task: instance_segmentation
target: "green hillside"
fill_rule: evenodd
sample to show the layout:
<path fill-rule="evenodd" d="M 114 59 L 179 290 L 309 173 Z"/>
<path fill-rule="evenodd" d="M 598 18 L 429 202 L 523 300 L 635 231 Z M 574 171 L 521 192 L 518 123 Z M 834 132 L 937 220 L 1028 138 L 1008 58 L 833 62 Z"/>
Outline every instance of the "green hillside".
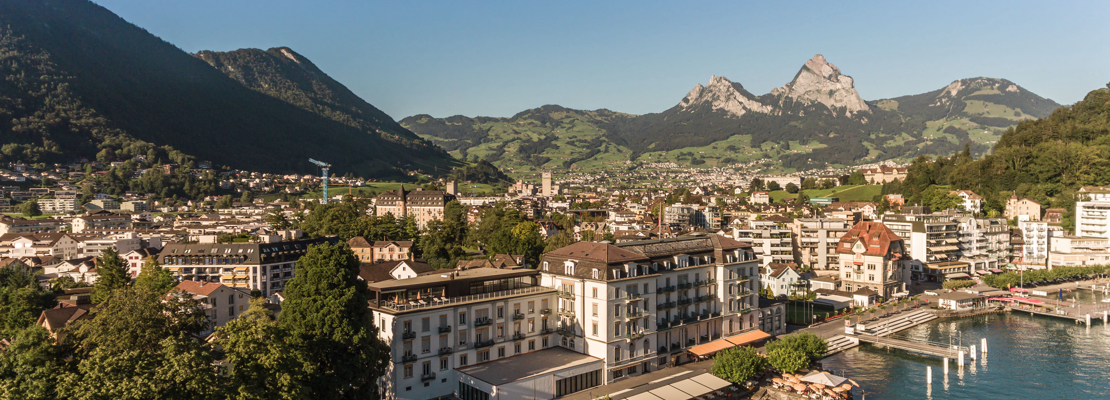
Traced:
<path fill-rule="evenodd" d="M 162 161 L 186 164 L 204 160 L 234 168 L 281 173 L 313 173 L 316 167 L 306 161 L 310 156 L 333 163 L 333 172 L 375 177 L 406 178 L 408 169 L 445 170 L 458 163 L 446 152 L 409 132 L 380 111 L 362 101 L 303 58 L 284 56 L 280 48 L 269 52 L 247 51 L 207 59 L 221 67 L 235 66 L 241 73 L 233 77 L 122 19 L 102 7 L 85 0 L 13 0 L 0 2 L 0 109 L 0 131 L 3 135 L 0 161 L 68 162 L 81 157 L 94 158 L 100 150 L 111 149 L 120 158 L 146 154 Z"/>
<path fill-rule="evenodd" d="M 401 125 L 451 151 L 456 157 L 489 157 L 497 166 L 527 173 L 539 169 L 577 168 L 587 171 L 600 171 L 647 163 L 673 162 L 683 166 L 715 167 L 750 162 L 768 170 L 786 172 L 828 166 L 845 166 L 889 160 L 908 161 L 921 154 L 949 154 L 960 150 L 969 142 L 973 154 L 985 154 L 1006 129 L 1021 121 L 1048 116 L 1058 105 L 1003 79 L 975 78 L 956 81 L 944 88 L 921 94 L 867 102 L 872 111 L 845 118 L 818 103 L 775 105 L 773 95 L 752 97 L 763 104 L 782 108 L 778 114 L 748 113 L 737 119 L 705 107 L 697 109 L 675 107 L 661 113 L 641 115 L 620 114 L 608 110 L 584 111 L 550 105 L 525 111 L 510 118 L 466 117 L 460 116 L 438 119 L 424 114 L 400 120 Z"/>

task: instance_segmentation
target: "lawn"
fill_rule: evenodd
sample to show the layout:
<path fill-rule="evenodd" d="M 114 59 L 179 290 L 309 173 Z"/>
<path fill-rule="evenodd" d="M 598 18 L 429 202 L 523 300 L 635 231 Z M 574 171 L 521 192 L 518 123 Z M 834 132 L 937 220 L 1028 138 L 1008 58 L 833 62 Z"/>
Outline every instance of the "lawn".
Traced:
<path fill-rule="evenodd" d="M 838 197 L 840 201 L 845 202 L 872 201 L 873 197 L 881 193 L 882 185 L 844 185 L 829 189 L 816 189 L 804 191 L 811 199 L 817 197 Z M 795 197 L 798 195 L 789 193 L 784 190 L 770 192 L 773 202 L 781 202 L 782 199 L 788 197 Z"/>

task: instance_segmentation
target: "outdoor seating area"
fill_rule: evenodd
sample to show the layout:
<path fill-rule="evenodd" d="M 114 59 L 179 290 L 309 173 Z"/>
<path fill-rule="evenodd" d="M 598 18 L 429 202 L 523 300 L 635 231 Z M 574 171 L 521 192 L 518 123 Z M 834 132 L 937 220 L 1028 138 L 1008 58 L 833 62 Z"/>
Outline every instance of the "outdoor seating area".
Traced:
<path fill-rule="evenodd" d="M 797 374 L 783 373 L 781 378 L 775 377 L 771 379 L 771 389 L 781 391 L 811 399 L 830 400 L 853 399 L 852 388 L 855 383 L 846 378 L 834 375 L 830 373 L 821 371 L 812 371 L 805 375 Z"/>

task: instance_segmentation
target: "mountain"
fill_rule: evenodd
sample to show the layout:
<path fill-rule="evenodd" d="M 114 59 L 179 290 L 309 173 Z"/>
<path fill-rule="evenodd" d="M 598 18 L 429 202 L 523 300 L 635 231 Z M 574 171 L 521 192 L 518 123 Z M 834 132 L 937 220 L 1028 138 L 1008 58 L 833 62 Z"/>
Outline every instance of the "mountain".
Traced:
<path fill-rule="evenodd" d="M 778 171 L 855 165 L 886 160 L 908 160 L 920 154 L 946 154 L 961 150 L 967 142 L 976 154 L 986 153 L 1005 128 L 1027 119 L 1044 117 L 1060 105 L 1004 79 L 983 78 L 961 79 L 933 92 L 865 102 L 854 88 L 855 81 L 820 54 L 805 62 L 791 82 L 758 97 L 724 76 L 712 76 L 707 85 L 698 84 L 673 107 L 659 113 L 632 115 L 603 110 L 585 111 L 548 106 L 522 112 L 511 118 L 469 118 L 460 116 L 438 119 L 423 115 L 403 119 L 400 124 L 460 155 L 498 154 L 496 164 L 505 168 L 521 158 L 533 161 L 524 170 L 557 168 L 570 165 L 587 170 L 603 170 L 627 164 L 661 162 L 711 166 L 753 162 Z M 566 150 L 555 140 L 540 140 L 548 135 L 573 137 L 576 143 L 590 147 Z M 518 153 L 514 143 L 527 144 L 525 153 Z M 532 127 L 526 134 L 519 127 Z"/>
<path fill-rule="evenodd" d="M 306 160 L 311 157 L 332 163 L 334 173 L 383 178 L 405 176 L 406 170 L 454 166 L 460 163 L 441 149 L 409 131 L 323 73 L 309 61 L 286 48 L 191 55 L 116 16 L 107 9 L 84 0 L 11 0 L 0 3 L 0 71 L 5 77 L 0 95 L 0 130 L 8 134 L 0 151 L 1 161 L 60 162 L 96 155 L 101 149 L 112 149 L 118 157 L 150 154 L 169 162 L 211 161 L 216 164 L 257 171 L 311 173 L 317 169 Z"/>

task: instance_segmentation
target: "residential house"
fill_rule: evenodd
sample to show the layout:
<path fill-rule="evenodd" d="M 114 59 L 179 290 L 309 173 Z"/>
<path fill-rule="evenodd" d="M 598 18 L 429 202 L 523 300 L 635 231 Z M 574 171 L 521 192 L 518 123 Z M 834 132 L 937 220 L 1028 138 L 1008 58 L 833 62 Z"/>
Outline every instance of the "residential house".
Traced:
<path fill-rule="evenodd" d="M 223 325 L 245 312 L 249 306 L 250 291 L 244 288 L 236 288 L 217 283 L 187 280 L 179 283 L 167 296 L 172 299 L 174 295 L 182 294 L 200 302 L 209 324 L 207 328 L 200 333 L 201 338 L 207 336 Z"/>
<path fill-rule="evenodd" d="M 840 256 L 840 279 L 843 290 L 850 292 L 866 289 L 873 291 L 883 298 L 890 299 L 905 292 L 906 285 L 904 280 L 905 260 L 908 259 L 904 241 L 884 224 L 879 222 L 863 221 L 858 223 L 842 237 L 837 251 Z"/>

